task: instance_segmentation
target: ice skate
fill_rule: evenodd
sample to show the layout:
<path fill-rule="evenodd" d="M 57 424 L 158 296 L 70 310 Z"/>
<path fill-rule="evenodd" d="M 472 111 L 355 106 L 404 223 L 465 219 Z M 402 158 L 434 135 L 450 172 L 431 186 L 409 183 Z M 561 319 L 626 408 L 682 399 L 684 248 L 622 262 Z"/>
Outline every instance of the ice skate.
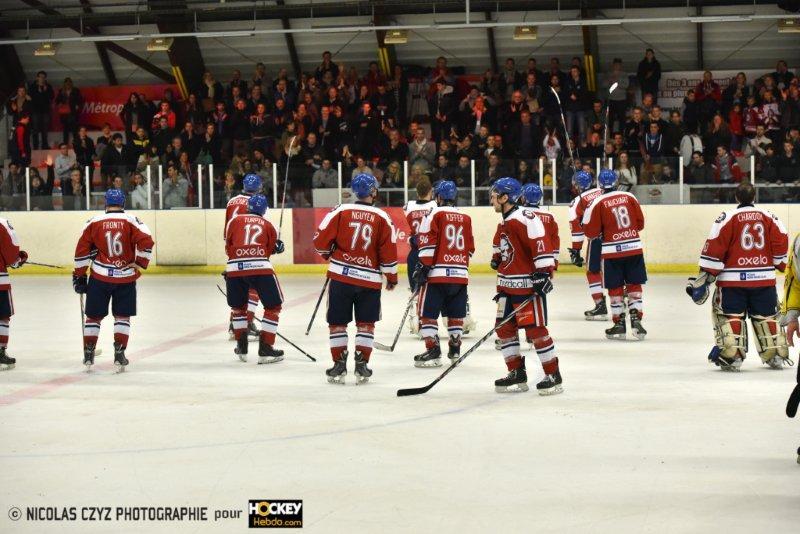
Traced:
<path fill-rule="evenodd" d="M 645 339 L 647 332 L 641 325 L 641 319 L 640 312 L 635 309 L 630 311 L 630 318 L 632 334 L 640 341 Z"/>
<path fill-rule="evenodd" d="M 247 362 L 248 344 L 248 336 L 244 331 L 237 341 L 237 345 L 233 352 L 239 357 L 241 362 Z"/>
<path fill-rule="evenodd" d="M 333 367 L 326 370 L 326 374 L 328 378 L 328 382 L 332 384 L 339 384 L 344 385 L 347 372 L 346 366 L 346 362 L 348 354 L 346 351 L 341 354 L 340 359 L 334 361 Z"/>
<path fill-rule="evenodd" d="M 617 339 L 624 340 L 626 337 L 626 331 L 625 314 L 623 313 L 619 315 L 617 320 L 611 328 L 605 330 L 606 337 L 609 339 Z"/>
<path fill-rule="evenodd" d="M 447 358 L 452 362 L 456 360 L 460 357 L 460 350 L 461 346 L 460 343 L 454 344 L 452 341 L 452 337 L 448 345 L 448 353 Z"/>
<path fill-rule="evenodd" d="M 539 395 L 546 396 L 559 394 L 563 392 L 562 382 L 562 378 L 559 371 L 557 371 L 551 375 L 546 375 L 544 379 L 536 385 Z"/>
<path fill-rule="evenodd" d="M 497 393 L 516 392 L 528 392 L 527 377 L 526 371 L 522 366 L 509 372 L 505 378 L 502 378 L 495 381 L 495 390 Z"/>
<path fill-rule="evenodd" d="M 7 355 L 6 351 L 6 347 L 0 347 L 0 371 L 6 370 L 10 370 L 14 368 L 16 360 L 13 358 Z"/>
<path fill-rule="evenodd" d="M 708 361 L 719 367 L 722 371 L 733 372 L 739 372 L 743 361 L 741 357 L 737 356 L 734 358 L 728 358 L 721 355 L 721 350 L 718 346 L 714 346 L 708 356 Z"/>
<path fill-rule="evenodd" d="M 607 320 L 608 316 L 608 312 L 605 298 L 601 298 L 603 299 L 597 302 L 594 308 L 590 310 L 584 312 L 585 319 L 588 321 L 594 321 Z"/>
<path fill-rule="evenodd" d="M 373 373 L 372 370 L 368 368 L 367 363 L 363 356 L 360 352 L 355 352 L 355 369 L 356 385 L 366 384 Z"/>
<path fill-rule="evenodd" d="M 124 372 L 129 362 L 125 355 L 125 349 L 122 345 L 118 343 L 114 343 L 114 363 L 117 374 Z"/>
<path fill-rule="evenodd" d="M 266 343 L 263 339 L 259 339 L 259 348 L 258 352 L 259 358 L 258 363 L 259 365 L 264 364 L 276 363 L 282 361 L 284 357 L 284 351 L 275 349 L 270 345 Z"/>
<path fill-rule="evenodd" d="M 795 362 L 789 358 L 783 358 L 778 355 L 776 355 L 764 362 L 767 365 L 772 369 L 779 370 L 783 369 L 784 365 L 793 366 Z"/>
<path fill-rule="evenodd" d="M 422 353 L 414 356 L 414 365 L 419 368 L 430 367 L 441 367 L 441 349 L 437 339 L 437 343 Z"/>
<path fill-rule="evenodd" d="M 84 352 L 83 363 L 85 367 L 87 372 L 89 372 L 94 364 L 94 360 L 96 352 L 95 349 L 95 345 L 88 344 L 84 346 Z"/>
<path fill-rule="evenodd" d="M 254 320 L 248 321 L 247 334 L 250 337 L 256 338 L 260 336 L 260 330 L 257 328 Z"/>

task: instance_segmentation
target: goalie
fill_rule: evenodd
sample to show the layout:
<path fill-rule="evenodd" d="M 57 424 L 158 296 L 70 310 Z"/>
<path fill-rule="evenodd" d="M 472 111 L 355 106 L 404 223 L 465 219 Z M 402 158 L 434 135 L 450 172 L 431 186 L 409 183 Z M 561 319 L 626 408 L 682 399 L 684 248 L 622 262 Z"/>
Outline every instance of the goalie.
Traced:
<path fill-rule="evenodd" d="M 734 194 L 739 205 L 735 209 L 724 211 L 714 222 L 700 257 L 700 274 L 695 278 L 690 278 L 685 290 L 697 304 L 703 304 L 709 296 L 711 283 L 716 283 L 712 306 L 712 318 L 716 343 L 708 357 L 710 361 L 725 371 L 739 371 L 748 350 L 748 339 L 746 321 L 749 316 L 753 329 L 755 346 L 763 363 L 774 369 L 781 369 L 784 364 L 794 365 L 790 359 L 785 331 L 779 320 L 775 270 L 782 272 L 787 268 L 788 235 L 785 227 L 774 215 L 753 205 L 755 190 L 750 183 L 741 183 Z"/>
<path fill-rule="evenodd" d="M 794 337 L 800 338 L 798 319 L 800 315 L 800 234 L 794 240 L 786 272 L 784 287 L 784 297 L 781 311 L 783 318 L 782 325 L 786 326 L 786 334 L 789 347 L 794 345 Z M 789 417 L 795 417 L 800 401 L 800 367 L 797 376 L 797 383 L 787 403 L 786 412 Z M 800 448 L 797 450 L 798 456 L 797 460 L 800 464 Z"/>

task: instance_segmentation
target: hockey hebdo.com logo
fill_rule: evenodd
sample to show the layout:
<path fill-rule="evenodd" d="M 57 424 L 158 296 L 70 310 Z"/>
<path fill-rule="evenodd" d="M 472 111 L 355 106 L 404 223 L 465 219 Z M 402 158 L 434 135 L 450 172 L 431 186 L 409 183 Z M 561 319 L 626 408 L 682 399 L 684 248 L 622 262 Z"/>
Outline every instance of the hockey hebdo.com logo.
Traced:
<path fill-rule="evenodd" d="M 248 513 L 248 528 L 303 528 L 303 500 L 281 500 L 263 499 L 261 500 L 249 500 Z"/>

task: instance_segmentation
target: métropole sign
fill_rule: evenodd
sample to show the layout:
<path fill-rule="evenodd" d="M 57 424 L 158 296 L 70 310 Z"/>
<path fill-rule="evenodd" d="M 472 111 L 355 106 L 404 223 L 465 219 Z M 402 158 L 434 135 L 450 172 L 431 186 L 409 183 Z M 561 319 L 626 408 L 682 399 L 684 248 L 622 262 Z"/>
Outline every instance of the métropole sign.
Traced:
<path fill-rule="evenodd" d="M 105 123 L 109 123 L 113 131 L 120 131 L 124 129 L 124 125 L 119 115 L 132 92 L 145 95 L 147 99 L 157 104 L 163 98 L 165 90 L 171 89 L 174 95 L 180 95 L 177 85 L 169 84 L 160 84 L 156 85 L 99 86 L 79 88 L 83 101 L 80 108 L 78 123 L 90 130 L 100 130 Z M 51 124 L 51 131 L 59 131 L 63 129 L 58 112 L 57 106 L 54 106 Z"/>

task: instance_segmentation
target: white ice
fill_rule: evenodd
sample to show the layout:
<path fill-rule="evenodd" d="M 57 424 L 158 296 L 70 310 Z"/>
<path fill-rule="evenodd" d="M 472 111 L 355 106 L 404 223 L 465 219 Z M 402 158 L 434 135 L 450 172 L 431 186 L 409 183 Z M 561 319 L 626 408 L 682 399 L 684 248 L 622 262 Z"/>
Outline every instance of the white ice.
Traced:
<path fill-rule="evenodd" d="M 705 360 L 713 339 L 708 308 L 694 306 L 683 293 L 684 276 L 653 275 L 645 290 L 646 342 L 604 340 L 605 323 L 586 323 L 581 315 L 591 305 L 583 276 L 559 275 L 550 302 L 551 329 L 560 359 L 565 393 L 555 397 L 495 394 L 492 382 L 506 373 L 502 358 L 489 341 L 425 396 L 397 399 L 396 389 L 425 385 L 443 370 L 414 368 L 411 357 L 423 347 L 405 331 L 394 354 L 374 352 L 372 381 L 365 386 L 348 386 L 328 385 L 323 372 L 330 364 L 324 317 L 318 318 L 310 337 L 303 334 L 322 281 L 321 276 L 281 276 L 286 302 L 279 331 L 319 358 L 314 364 L 279 341 L 288 358 L 278 364 L 257 366 L 254 342 L 249 363 L 239 363 L 227 338 L 227 308 L 215 285 L 220 277 L 144 276 L 139 283 L 139 315 L 133 320 L 127 373 L 112 374 L 111 320 L 104 321 L 96 372 L 82 373 L 78 299 L 66 277 L 13 277 L 16 314 L 12 319 L 10 353 L 17 358 L 17 369 L 0 374 L 0 532 L 248 532 L 245 518 L 203 523 L 58 523 L 12 522 L 5 511 L 13 506 L 197 506 L 245 510 L 249 499 L 303 499 L 307 532 L 797 532 L 800 527 L 800 468 L 795 461 L 800 425 L 783 414 L 796 370 L 772 371 L 762 365 L 753 350 L 738 374 L 722 373 Z M 490 328 L 494 315 L 492 277 L 474 277 L 470 296 L 480 335 Z M 384 317 L 375 335 L 390 343 L 409 293 L 401 289 L 384 295 Z M 538 370 L 538 360 L 531 354 L 527 367 Z M 471 334 L 463 346 L 468 347 L 480 336 Z"/>

